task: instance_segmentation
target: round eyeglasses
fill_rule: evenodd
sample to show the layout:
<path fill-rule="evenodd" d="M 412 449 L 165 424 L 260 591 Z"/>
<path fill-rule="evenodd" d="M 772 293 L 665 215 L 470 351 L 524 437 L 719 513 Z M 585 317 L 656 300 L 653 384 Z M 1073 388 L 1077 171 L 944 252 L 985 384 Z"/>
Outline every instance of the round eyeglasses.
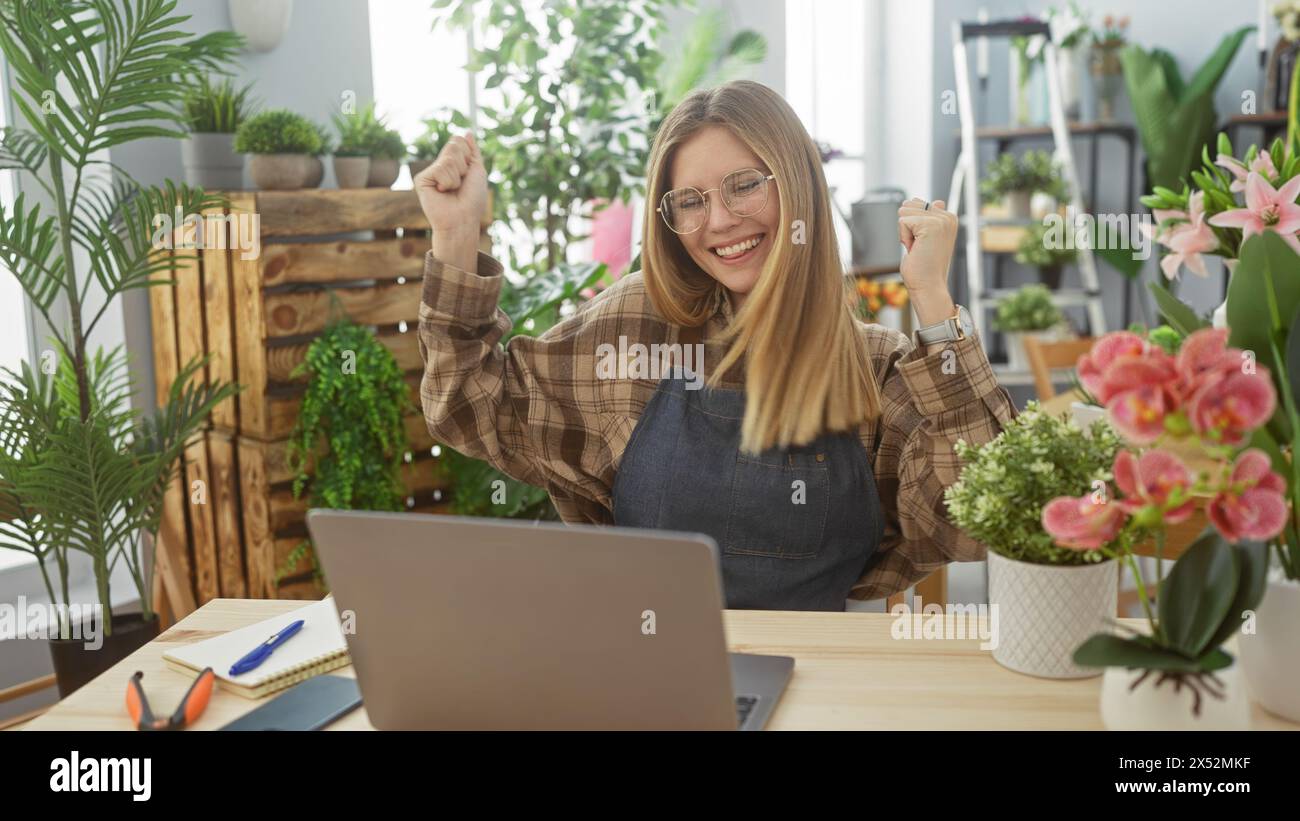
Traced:
<path fill-rule="evenodd" d="M 742 217 L 754 216 L 764 209 L 768 200 L 768 182 L 776 178 L 774 174 L 765 175 L 759 170 L 750 168 L 734 171 L 726 175 L 718 188 L 702 191 L 691 186 L 665 192 L 657 209 L 668 228 L 678 234 L 687 234 L 699 230 L 707 221 L 710 208 L 708 194 L 714 191 L 720 191 L 723 204 L 732 214 Z"/>

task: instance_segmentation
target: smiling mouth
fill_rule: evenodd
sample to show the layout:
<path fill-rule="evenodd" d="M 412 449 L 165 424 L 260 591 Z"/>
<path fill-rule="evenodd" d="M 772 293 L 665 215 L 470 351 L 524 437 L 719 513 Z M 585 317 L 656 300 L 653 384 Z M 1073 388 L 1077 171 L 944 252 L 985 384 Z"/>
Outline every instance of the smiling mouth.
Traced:
<path fill-rule="evenodd" d="M 710 249 L 714 254 L 723 259 L 735 259 L 744 255 L 759 245 L 764 238 L 766 234 L 758 234 L 728 245 L 715 246 Z"/>

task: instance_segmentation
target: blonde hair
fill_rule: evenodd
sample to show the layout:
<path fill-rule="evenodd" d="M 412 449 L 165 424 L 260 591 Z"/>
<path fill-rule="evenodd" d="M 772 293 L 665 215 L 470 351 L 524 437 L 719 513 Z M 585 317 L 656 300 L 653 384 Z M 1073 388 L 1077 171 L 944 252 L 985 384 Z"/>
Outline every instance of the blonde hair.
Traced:
<path fill-rule="evenodd" d="M 850 430 L 880 416 L 880 393 L 865 345 L 845 297 L 846 283 L 831 214 L 831 203 L 817 148 L 790 106 L 772 89 L 753 81 L 738 81 L 693 93 L 674 108 L 658 130 L 650 152 L 642 254 L 643 276 L 651 302 L 665 320 L 691 328 L 705 324 L 724 286 L 701 269 L 654 209 L 670 186 L 670 169 L 675 150 L 699 130 L 712 125 L 725 126 L 763 161 L 775 178 L 776 203 L 780 210 L 773 245 L 756 284 L 726 334 L 733 344 L 708 381 L 713 387 L 743 355 L 747 398 L 740 446 L 752 454 L 768 448 L 806 444 L 825 432 Z M 798 220 L 802 243 L 793 242 Z"/>

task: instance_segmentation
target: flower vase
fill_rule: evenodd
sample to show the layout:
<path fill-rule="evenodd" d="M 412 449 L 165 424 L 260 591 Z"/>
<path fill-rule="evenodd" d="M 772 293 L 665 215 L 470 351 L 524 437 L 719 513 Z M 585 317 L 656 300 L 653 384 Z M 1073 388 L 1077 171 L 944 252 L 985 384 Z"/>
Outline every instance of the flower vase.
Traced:
<path fill-rule="evenodd" d="M 1224 669 L 1198 676 L 1170 676 L 1159 670 L 1129 669 L 1117 667 L 1107 668 L 1103 677 L 1100 706 L 1103 722 L 1107 730 L 1250 730 L 1250 704 L 1240 664 L 1234 662 Z"/>

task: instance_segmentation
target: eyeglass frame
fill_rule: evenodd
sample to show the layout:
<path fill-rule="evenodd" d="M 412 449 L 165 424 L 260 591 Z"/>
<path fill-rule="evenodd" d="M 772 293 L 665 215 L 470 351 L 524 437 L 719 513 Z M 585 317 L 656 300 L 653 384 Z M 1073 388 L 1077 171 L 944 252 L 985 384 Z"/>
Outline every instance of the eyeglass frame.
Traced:
<path fill-rule="evenodd" d="M 713 192 L 722 190 L 722 185 L 702 191 L 694 186 L 685 186 L 664 192 L 660 199 L 661 205 L 656 207 L 656 212 L 660 214 L 668 228 L 679 236 L 691 234 L 700 230 L 708 220 L 711 201 L 708 195 Z M 677 231 L 670 223 L 663 209 L 662 202 L 671 193 L 686 190 L 693 190 L 700 194 L 705 204 L 705 217 L 701 225 L 690 231 Z M 766 208 L 767 200 L 763 206 L 752 214 L 738 215 L 727 203 L 725 198 L 720 198 L 725 208 L 735 216 L 744 217 L 754 216 L 762 212 Z M 724 182 L 730 176 L 747 171 L 753 171 L 762 174 L 760 169 L 750 167 L 733 170 L 725 175 L 720 182 Z M 769 174 L 761 176 L 764 185 L 775 180 L 775 174 Z"/>

